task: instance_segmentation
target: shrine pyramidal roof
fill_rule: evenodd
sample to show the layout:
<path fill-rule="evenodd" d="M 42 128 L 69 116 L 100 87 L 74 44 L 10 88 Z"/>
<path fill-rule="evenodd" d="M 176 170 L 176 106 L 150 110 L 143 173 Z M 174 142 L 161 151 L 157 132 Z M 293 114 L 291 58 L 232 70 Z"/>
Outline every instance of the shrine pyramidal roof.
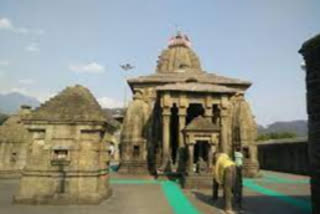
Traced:
<path fill-rule="evenodd" d="M 209 119 L 204 117 L 200 115 L 201 116 L 199 116 L 195 118 L 186 126 L 184 130 L 187 131 L 215 131 L 219 130 L 219 127 L 211 122 Z"/>
<path fill-rule="evenodd" d="M 47 121 L 50 122 L 106 122 L 106 117 L 99 104 L 91 93 L 88 89 L 80 85 L 76 85 L 72 87 L 68 87 L 61 92 L 57 95 L 46 102 L 36 109 L 30 114 L 26 116 L 25 120 Z"/>
<path fill-rule="evenodd" d="M 133 78 L 128 80 L 129 85 L 148 83 L 157 84 L 163 85 L 169 83 L 189 82 L 190 80 L 194 82 L 211 84 L 231 86 L 237 86 L 241 88 L 246 89 L 251 86 L 251 82 L 238 79 L 221 76 L 217 75 L 213 73 L 208 73 L 201 68 L 201 64 L 199 59 L 195 52 L 191 49 L 191 42 L 188 36 L 178 32 L 176 36 L 171 38 L 169 41 L 168 47 L 162 51 L 157 62 L 156 72 L 150 75 Z"/>

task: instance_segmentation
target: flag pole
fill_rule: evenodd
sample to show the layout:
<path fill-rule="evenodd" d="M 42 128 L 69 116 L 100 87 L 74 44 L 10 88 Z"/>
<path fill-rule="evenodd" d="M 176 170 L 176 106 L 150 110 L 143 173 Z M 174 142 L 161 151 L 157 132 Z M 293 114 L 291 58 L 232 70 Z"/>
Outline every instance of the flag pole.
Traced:
<path fill-rule="evenodd" d="M 134 68 L 135 67 L 128 63 L 126 64 L 120 65 L 121 68 L 124 74 L 124 108 L 128 107 L 127 106 L 127 91 L 126 87 L 128 76 L 127 77 L 128 73 L 126 73 Z"/>

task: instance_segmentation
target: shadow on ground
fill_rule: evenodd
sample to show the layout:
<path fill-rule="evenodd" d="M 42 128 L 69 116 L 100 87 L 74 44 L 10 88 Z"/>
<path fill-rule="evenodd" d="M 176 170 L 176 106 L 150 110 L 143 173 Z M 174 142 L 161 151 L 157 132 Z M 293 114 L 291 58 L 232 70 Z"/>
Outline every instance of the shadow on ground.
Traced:
<path fill-rule="evenodd" d="M 297 214 L 306 214 L 311 213 L 310 200 L 310 196 L 290 196 L 290 199 L 294 200 L 288 200 L 288 197 L 275 197 L 260 195 L 252 195 L 250 196 L 245 196 L 243 199 L 243 213 L 254 214 L 280 214 L 284 213 Z M 192 191 L 192 193 L 195 198 L 202 203 L 212 207 L 212 211 L 217 209 L 222 210 L 224 206 L 223 195 L 220 196 L 218 200 L 214 202 L 212 199 L 212 195 L 207 193 L 202 192 L 197 190 Z"/>

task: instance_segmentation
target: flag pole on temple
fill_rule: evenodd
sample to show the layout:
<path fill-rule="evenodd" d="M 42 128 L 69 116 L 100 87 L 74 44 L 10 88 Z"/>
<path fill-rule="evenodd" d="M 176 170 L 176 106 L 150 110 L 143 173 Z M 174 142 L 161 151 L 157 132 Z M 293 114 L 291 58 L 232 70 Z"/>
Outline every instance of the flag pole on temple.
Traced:
<path fill-rule="evenodd" d="M 124 74 L 124 108 L 128 107 L 127 106 L 127 88 L 126 90 L 127 84 L 126 86 L 127 82 L 127 77 L 128 71 L 129 71 L 135 68 L 135 67 L 128 63 L 120 65 L 121 68 Z"/>

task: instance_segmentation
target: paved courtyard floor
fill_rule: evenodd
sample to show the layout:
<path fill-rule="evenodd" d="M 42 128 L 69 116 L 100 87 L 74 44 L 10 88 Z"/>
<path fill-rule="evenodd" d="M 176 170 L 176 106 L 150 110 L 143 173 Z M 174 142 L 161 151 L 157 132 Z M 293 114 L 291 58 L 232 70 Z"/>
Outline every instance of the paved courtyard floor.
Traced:
<path fill-rule="evenodd" d="M 18 185 L 19 180 L 0 180 L 0 214 L 85 214 L 125 214 L 129 213 L 136 214 L 196 214 L 204 213 L 216 214 L 223 213 L 221 209 L 222 205 L 222 198 L 215 203 L 211 202 L 211 190 L 182 190 L 175 182 L 169 181 L 158 181 L 149 177 L 119 176 L 113 173 L 111 183 L 113 190 L 113 194 L 111 198 L 96 206 L 91 206 L 83 205 L 79 206 L 73 205 L 69 206 L 29 205 L 15 205 L 11 203 L 12 197 Z M 311 213 L 310 195 L 309 188 L 309 181 L 308 177 L 267 171 L 263 171 L 263 177 L 258 179 L 244 179 L 244 213 L 253 214 L 298 214 Z"/>

